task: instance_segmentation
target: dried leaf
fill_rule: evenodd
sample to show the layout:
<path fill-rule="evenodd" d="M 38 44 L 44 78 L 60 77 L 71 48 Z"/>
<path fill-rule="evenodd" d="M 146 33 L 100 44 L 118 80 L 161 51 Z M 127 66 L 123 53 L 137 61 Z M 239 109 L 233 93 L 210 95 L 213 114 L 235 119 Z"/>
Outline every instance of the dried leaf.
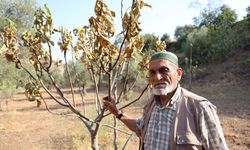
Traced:
<path fill-rule="evenodd" d="M 112 16 L 115 17 L 116 15 L 114 11 L 110 11 Z"/>
<path fill-rule="evenodd" d="M 3 45 L 0 50 L 0 56 L 4 54 L 8 49 L 5 45 Z"/>
<path fill-rule="evenodd" d="M 141 1 L 141 9 L 143 6 L 147 7 L 152 8 L 152 6 L 150 4 L 146 3 L 142 0 Z"/>

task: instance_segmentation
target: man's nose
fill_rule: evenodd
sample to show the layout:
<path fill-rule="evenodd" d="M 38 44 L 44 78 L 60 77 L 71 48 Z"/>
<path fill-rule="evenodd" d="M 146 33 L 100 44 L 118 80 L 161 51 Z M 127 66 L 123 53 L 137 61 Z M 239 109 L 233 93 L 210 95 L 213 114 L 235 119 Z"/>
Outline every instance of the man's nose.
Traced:
<path fill-rule="evenodd" d="M 161 74 L 162 73 L 156 72 L 155 74 L 155 78 L 157 81 L 162 79 L 163 78 Z"/>

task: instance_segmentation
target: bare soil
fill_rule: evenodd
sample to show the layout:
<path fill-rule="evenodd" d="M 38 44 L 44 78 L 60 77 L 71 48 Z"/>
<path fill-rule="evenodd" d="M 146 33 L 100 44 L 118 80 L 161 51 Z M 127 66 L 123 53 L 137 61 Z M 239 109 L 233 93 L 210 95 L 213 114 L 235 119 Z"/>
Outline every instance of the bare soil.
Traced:
<path fill-rule="evenodd" d="M 79 119 L 64 115 L 56 115 L 49 113 L 46 109 L 44 104 L 39 108 L 36 107 L 36 102 L 28 102 L 23 93 L 14 95 L 13 99 L 5 100 L 1 100 L 0 123 L 0 150 L 59 150 L 63 149 L 67 150 L 78 149 L 90 149 L 90 146 L 83 141 L 88 141 L 89 137 L 88 133 Z M 246 58 L 250 58 L 250 51 L 242 51 L 241 53 L 222 63 L 216 64 L 211 64 L 207 66 L 202 66 L 193 80 L 192 91 L 209 99 L 214 104 L 217 106 L 218 113 L 222 124 L 225 136 L 230 149 L 235 150 L 246 150 L 250 149 L 250 76 L 250 68 L 244 65 L 244 61 Z M 112 146 L 112 142 L 105 142 L 108 141 L 112 141 L 112 139 L 107 139 L 108 135 L 112 135 L 112 130 L 106 130 L 107 132 L 101 134 L 100 145 L 101 149 L 110 149 Z M 43 95 L 53 112 L 69 113 L 69 110 L 63 109 L 45 94 Z M 129 112 L 127 113 L 140 115 L 143 104 L 140 102 L 124 111 Z M 85 97 L 88 104 L 93 104 L 94 94 L 90 92 Z M 133 138 L 128 149 L 137 149 L 138 140 Z M 183 83 L 184 87 L 188 87 L 188 82 L 184 79 Z M 64 91 L 70 96 L 68 88 Z M 119 124 L 120 128 L 128 131 L 120 124 Z M 126 136 L 122 135 L 122 138 L 127 138 Z"/>

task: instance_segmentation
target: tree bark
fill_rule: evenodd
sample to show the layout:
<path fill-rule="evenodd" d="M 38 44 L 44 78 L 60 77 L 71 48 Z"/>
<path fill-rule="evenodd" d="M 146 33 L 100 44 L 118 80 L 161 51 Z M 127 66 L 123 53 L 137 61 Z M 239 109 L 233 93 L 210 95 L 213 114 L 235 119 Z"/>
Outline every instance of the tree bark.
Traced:
<path fill-rule="evenodd" d="M 117 130 L 115 130 L 114 131 L 114 141 L 113 142 L 114 146 L 114 150 L 118 150 L 118 141 L 117 143 L 118 138 L 118 134 Z M 116 129 L 117 127 L 117 122 L 118 124 L 116 117 L 115 116 L 113 117 L 114 121 L 114 128 Z"/>
<path fill-rule="evenodd" d="M 98 139 L 98 133 L 97 135 L 98 132 L 97 131 L 93 131 L 92 133 L 91 131 L 91 146 L 92 150 L 99 150 Z"/>

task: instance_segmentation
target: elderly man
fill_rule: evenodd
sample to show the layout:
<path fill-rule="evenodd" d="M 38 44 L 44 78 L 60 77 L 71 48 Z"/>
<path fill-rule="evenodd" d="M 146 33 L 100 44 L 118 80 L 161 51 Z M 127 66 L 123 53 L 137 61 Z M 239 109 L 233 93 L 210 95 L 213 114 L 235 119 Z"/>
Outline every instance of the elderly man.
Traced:
<path fill-rule="evenodd" d="M 149 64 L 149 76 L 148 74 L 149 81 L 152 86 L 152 96 L 144 108 L 143 115 L 141 119 L 136 119 L 118 110 L 113 99 L 109 99 L 108 97 L 103 98 L 103 101 L 108 110 L 126 125 L 130 129 L 139 135 L 141 142 L 141 149 L 150 150 L 193 150 L 200 150 L 204 149 L 209 150 L 221 150 L 228 149 L 218 117 L 216 113 L 216 107 L 205 98 L 188 91 L 180 86 L 179 82 L 182 76 L 183 71 L 178 65 L 178 57 L 173 53 L 165 51 L 160 51 L 152 55 Z"/>

